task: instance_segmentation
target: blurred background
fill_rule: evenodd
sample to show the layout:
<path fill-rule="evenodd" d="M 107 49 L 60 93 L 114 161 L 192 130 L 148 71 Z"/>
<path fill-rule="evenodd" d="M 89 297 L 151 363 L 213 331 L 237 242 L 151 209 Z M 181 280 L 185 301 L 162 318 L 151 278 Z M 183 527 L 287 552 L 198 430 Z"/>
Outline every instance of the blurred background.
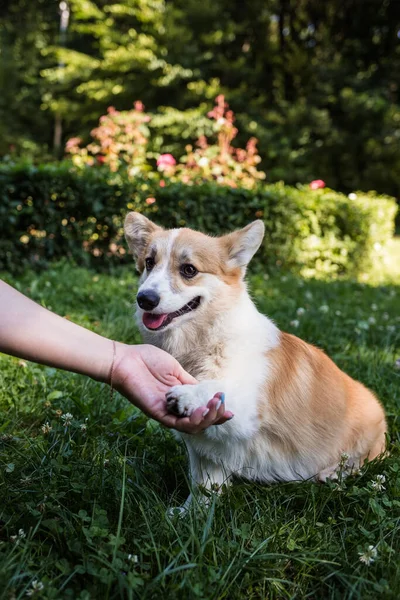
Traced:
<path fill-rule="evenodd" d="M 147 114 L 152 114 L 147 152 L 149 160 L 166 151 L 178 158 L 185 153 L 185 146 L 210 133 L 210 121 L 206 117 L 218 95 L 222 93 L 236 116 L 237 145 L 242 147 L 251 136 L 257 138 L 262 170 L 270 182 L 283 180 L 289 185 L 321 178 L 329 187 L 348 193 L 354 190 L 372 190 L 398 196 L 400 184 L 400 1 L 394 0 L 253 0 L 247 2 L 226 0 L 123 0 L 119 2 L 99 0 L 2 0 L 0 10 L 1 61 L 0 66 L 0 155 L 3 160 L 27 159 L 41 162 L 64 158 L 66 141 L 79 136 L 85 146 L 90 140 L 90 133 L 111 105 L 119 111 L 132 109 L 134 101 L 141 101 Z"/>

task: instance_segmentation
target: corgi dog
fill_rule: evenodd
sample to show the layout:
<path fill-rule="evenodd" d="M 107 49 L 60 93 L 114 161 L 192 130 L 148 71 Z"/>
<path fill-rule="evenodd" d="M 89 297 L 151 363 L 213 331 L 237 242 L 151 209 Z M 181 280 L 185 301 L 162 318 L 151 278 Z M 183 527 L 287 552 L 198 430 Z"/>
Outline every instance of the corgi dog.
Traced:
<path fill-rule="evenodd" d="M 192 485 L 217 490 L 235 475 L 259 482 L 295 481 L 313 479 L 324 481 L 335 474 L 345 458 L 347 468 L 356 469 L 385 451 L 386 422 L 383 408 L 372 392 L 339 369 L 323 351 L 290 334 L 282 332 L 269 318 L 259 313 L 248 293 L 244 279 L 247 265 L 262 243 L 264 232 L 264 223 L 258 219 L 242 229 L 219 237 L 212 237 L 188 228 L 165 230 L 139 213 L 130 212 L 125 219 L 125 236 L 141 276 L 137 298 L 137 320 L 145 342 L 162 348 L 176 358 L 187 371 L 199 381 L 198 385 L 177 385 L 168 392 L 166 400 L 171 411 L 180 416 L 190 415 L 197 407 L 204 406 L 218 391 L 225 394 L 227 407 L 235 414 L 234 418 L 220 425 L 214 425 L 195 435 L 180 434 L 188 449 Z"/>

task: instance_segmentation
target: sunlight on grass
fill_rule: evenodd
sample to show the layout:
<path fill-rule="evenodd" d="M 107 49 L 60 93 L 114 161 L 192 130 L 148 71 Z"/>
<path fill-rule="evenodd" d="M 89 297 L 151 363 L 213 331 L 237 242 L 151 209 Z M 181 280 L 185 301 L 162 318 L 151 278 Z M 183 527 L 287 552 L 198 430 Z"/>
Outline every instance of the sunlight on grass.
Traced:
<path fill-rule="evenodd" d="M 369 273 L 361 275 L 360 280 L 371 284 L 388 283 L 392 281 L 398 284 L 400 280 L 400 237 L 398 235 L 389 241 L 381 264 L 379 263 L 373 266 L 372 270 Z"/>

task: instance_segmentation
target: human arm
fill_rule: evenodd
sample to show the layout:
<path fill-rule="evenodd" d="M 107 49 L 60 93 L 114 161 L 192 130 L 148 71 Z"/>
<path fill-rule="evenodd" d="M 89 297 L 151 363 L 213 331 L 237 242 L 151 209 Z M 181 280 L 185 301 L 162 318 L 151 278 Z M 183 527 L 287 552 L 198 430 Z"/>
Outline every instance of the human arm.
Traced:
<path fill-rule="evenodd" d="M 208 403 L 209 412 L 204 418 L 205 406 L 202 411 L 192 415 L 190 419 L 179 419 L 166 412 L 165 394 L 170 387 L 182 383 L 197 383 L 170 355 L 152 346 L 131 346 L 115 342 L 71 322 L 40 306 L 4 282 L 0 280 L 0 351 L 15 356 L 69 371 L 86 375 L 98 381 L 110 383 L 111 369 L 114 361 L 113 374 L 113 383 L 116 389 L 148 415 L 166 425 L 190 433 L 195 433 L 209 425 L 224 421 L 230 417 L 230 413 L 224 414 L 224 405 L 214 411 L 219 399 L 213 399 Z"/>

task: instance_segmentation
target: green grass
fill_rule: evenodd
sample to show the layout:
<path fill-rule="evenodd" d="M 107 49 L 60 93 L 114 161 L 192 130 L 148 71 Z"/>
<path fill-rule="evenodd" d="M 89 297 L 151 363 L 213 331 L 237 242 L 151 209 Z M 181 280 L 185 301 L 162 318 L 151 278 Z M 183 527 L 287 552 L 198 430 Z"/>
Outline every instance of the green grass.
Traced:
<path fill-rule="evenodd" d="M 247 599 L 367 599 L 400 597 L 400 372 L 394 365 L 400 355 L 399 262 L 369 278 L 369 283 L 305 281 L 291 276 L 252 275 L 250 288 L 259 307 L 282 327 L 325 349 L 340 367 L 375 390 L 386 407 L 390 430 L 390 458 L 367 465 L 360 474 L 340 483 L 317 484 L 310 483 L 263 486 L 238 481 L 207 509 L 195 507 L 183 520 L 167 517 L 167 508 L 182 502 L 188 493 L 186 453 L 169 432 L 146 418 L 120 396 L 110 400 L 109 388 L 85 378 L 0 355 L 0 598 L 24 598 L 36 579 L 45 586 L 35 597 L 76 599 L 159 598 Z M 131 316 L 136 279 L 131 268 L 121 269 L 112 275 L 98 274 L 64 264 L 54 266 L 41 274 L 6 279 L 42 304 L 97 332 L 131 343 L 140 341 Z M 361 562 L 358 554 L 376 545 L 377 558 L 369 567 Z M 372 483 L 378 474 L 386 476 L 385 490 L 374 490 Z M 57 411 L 74 414 L 71 425 L 64 427 Z M 48 421 L 53 429 L 45 435 L 40 428 Z M 27 537 L 10 540 L 21 528 Z M 300 317 L 296 309 L 306 309 Z"/>

